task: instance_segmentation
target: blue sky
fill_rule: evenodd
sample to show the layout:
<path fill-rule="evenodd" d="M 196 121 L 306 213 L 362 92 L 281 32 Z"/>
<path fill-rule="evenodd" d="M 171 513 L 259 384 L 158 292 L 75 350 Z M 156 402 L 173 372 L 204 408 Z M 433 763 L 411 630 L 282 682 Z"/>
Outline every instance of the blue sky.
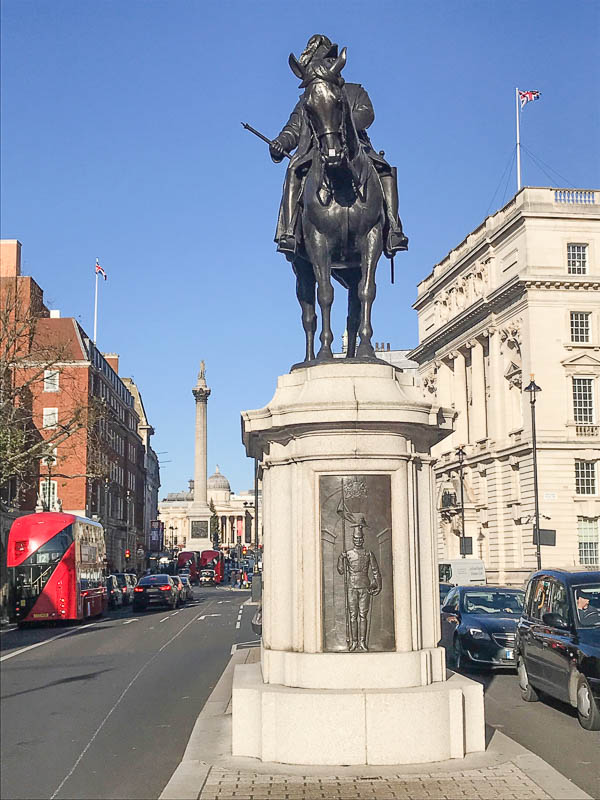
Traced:
<path fill-rule="evenodd" d="M 236 490 L 250 488 L 253 472 L 240 443 L 240 409 L 262 407 L 272 398 L 277 376 L 303 357 L 303 337 L 291 269 L 272 242 L 285 168 L 270 161 L 266 146 L 239 126 L 245 120 L 273 137 L 282 128 L 299 95 L 298 82 L 286 65 L 289 51 L 299 54 L 309 36 L 320 31 L 349 49 L 345 80 L 363 83 L 372 100 L 377 118 L 370 130 L 372 141 L 398 169 L 401 214 L 411 249 L 396 259 L 396 285 L 390 286 L 388 261 L 380 261 L 373 338 L 405 349 L 416 345 L 415 286 L 454 245 L 515 193 L 515 171 L 509 172 L 515 137 L 514 86 L 542 91 L 542 98 L 522 111 L 522 142 L 538 160 L 523 155 L 524 184 L 600 188 L 598 93 L 599 4 L 592 1 L 441 0 L 405 2 L 206 2 L 198 0 L 2 0 L 2 238 L 18 238 L 23 244 L 24 270 L 44 288 L 48 305 L 78 319 L 91 336 L 93 328 L 94 261 L 97 256 L 110 277 L 101 287 L 98 340 L 101 350 L 121 353 L 121 374 L 133 376 L 141 390 L 163 464 L 161 494 L 181 488 L 193 474 L 193 387 L 200 360 L 205 359 L 209 386 L 209 475 L 217 462 Z M 333 318 L 338 346 L 343 327 L 345 300 L 339 291 Z"/>

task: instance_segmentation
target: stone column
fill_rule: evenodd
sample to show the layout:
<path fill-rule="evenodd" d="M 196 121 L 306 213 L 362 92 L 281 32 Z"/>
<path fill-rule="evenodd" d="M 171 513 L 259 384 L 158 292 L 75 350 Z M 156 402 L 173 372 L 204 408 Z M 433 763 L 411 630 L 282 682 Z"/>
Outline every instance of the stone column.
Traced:
<path fill-rule="evenodd" d="M 457 447 L 469 443 L 469 428 L 468 411 L 467 388 L 466 364 L 464 354 L 460 351 L 458 351 L 454 360 L 454 396 L 458 417 L 456 421 L 454 441 L 453 444 Z"/>
<path fill-rule="evenodd" d="M 484 354 L 483 343 L 478 339 L 472 342 L 471 350 L 472 378 L 472 404 L 471 409 L 472 415 L 471 436 L 473 443 L 487 438 L 486 390 L 485 379 Z"/>
<path fill-rule="evenodd" d="M 195 441 L 194 501 L 195 504 L 207 505 L 207 400 L 211 392 L 206 383 L 205 376 L 204 362 L 202 362 L 196 385 L 192 391 L 196 404 Z"/>

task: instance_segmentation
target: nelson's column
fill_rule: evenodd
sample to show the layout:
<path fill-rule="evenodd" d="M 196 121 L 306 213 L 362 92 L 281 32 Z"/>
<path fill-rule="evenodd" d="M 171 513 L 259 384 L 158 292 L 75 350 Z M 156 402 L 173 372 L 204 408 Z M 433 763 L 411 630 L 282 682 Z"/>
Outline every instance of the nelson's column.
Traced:
<path fill-rule="evenodd" d="M 209 522 L 211 514 L 207 501 L 207 401 L 211 391 L 206 382 L 205 373 L 205 364 L 202 360 L 195 387 L 192 390 L 196 405 L 195 428 L 195 458 L 194 481 L 194 495 L 192 504 L 188 512 L 190 525 L 187 547 L 192 550 L 202 550 L 207 548 L 207 541 L 210 537 L 209 532 Z"/>

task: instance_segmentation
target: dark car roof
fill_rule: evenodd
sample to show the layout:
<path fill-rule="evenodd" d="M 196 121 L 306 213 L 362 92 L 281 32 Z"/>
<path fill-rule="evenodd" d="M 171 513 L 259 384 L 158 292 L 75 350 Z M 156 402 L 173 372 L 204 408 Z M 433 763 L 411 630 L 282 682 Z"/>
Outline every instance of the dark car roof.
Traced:
<path fill-rule="evenodd" d="M 474 584 L 452 587 L 458 589 L 461 594 L 467 591 L 496 591 L 523 592 L 523 588 L 512 586 L 490 585 L 486 584 L 482 585 Z"/>
<path fill-rule="evenodd" d="M 571 570 L 556 568 L 538 570 L 530 576 L 529 581 L 535 578 L 545 576 L 557 578 L 561 580 L 568 585 L 576 585 L 592 583 L 596 583 L 600 581 L 600 570 L 575 569 Z"/>
<path fill-rule="evenodd" d="M 140 579 L 139 584 L 160 583 L 168 583 L 171 576 L 164 574 L 156 574 L 145 576 Z"/>

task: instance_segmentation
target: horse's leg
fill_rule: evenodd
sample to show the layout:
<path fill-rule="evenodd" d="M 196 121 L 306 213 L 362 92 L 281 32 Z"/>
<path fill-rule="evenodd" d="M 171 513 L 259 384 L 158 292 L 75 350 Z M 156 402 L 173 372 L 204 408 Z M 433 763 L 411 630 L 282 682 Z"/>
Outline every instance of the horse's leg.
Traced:
<path fill-rule="evenodd" d="M 375 225 L 365 237 L 361 250 L 361 265 L 362 275 L 358 289 L 358 293 L 361 305 L 359 335 L 360 333 L 360 342 L 357 352 L 357 357 L 374 356 L 375 352 L 371 342 L 373 331 L 371 323 L 371 310 L 376 294 L 375 273 L 377 264 L 382 252 L 382 225 Z"/>
<path fill-rule="evenodd" d="M 312 266 L 310 263 L 300 257 L 296 257 L 293 262 L 293 266 L 296 277 L 296 294 L 302 310 L 302 322 L 306 340 L 306 344 L 305 361 L 309 361 L 314 360 L 315 356 L 314 349 L 314 339 L 316 328 L 315 297 L 315 287 L 316 283 Z"/>
<path fill-rule="evenodd" d="M 347 347 L 346 358 L 355 358 L 357 333 L 360 320 L 360 301 L 358 293 L 358 287 L 361 275 L 360 269 L 345 269 L 345 275 L 348 291 L 348 313 L 346 326 L 347 334 Z"/>
<path fill-rule="evenodd" d="M 331 345 L 333 340 L 333 336 L 331 328 L 331 310 L 334 294 L 331 271 L 331 258 L 327 238 L 315 228 L 309 231 L 305 228 L 304 232 L 305 246 L 312 264 L 317 284 L 317 300 L 321 310 L 321 332 L 320 337 L 321 347 L 316 356 L 317 360 L 328 360 L 333 358 Z"/>

